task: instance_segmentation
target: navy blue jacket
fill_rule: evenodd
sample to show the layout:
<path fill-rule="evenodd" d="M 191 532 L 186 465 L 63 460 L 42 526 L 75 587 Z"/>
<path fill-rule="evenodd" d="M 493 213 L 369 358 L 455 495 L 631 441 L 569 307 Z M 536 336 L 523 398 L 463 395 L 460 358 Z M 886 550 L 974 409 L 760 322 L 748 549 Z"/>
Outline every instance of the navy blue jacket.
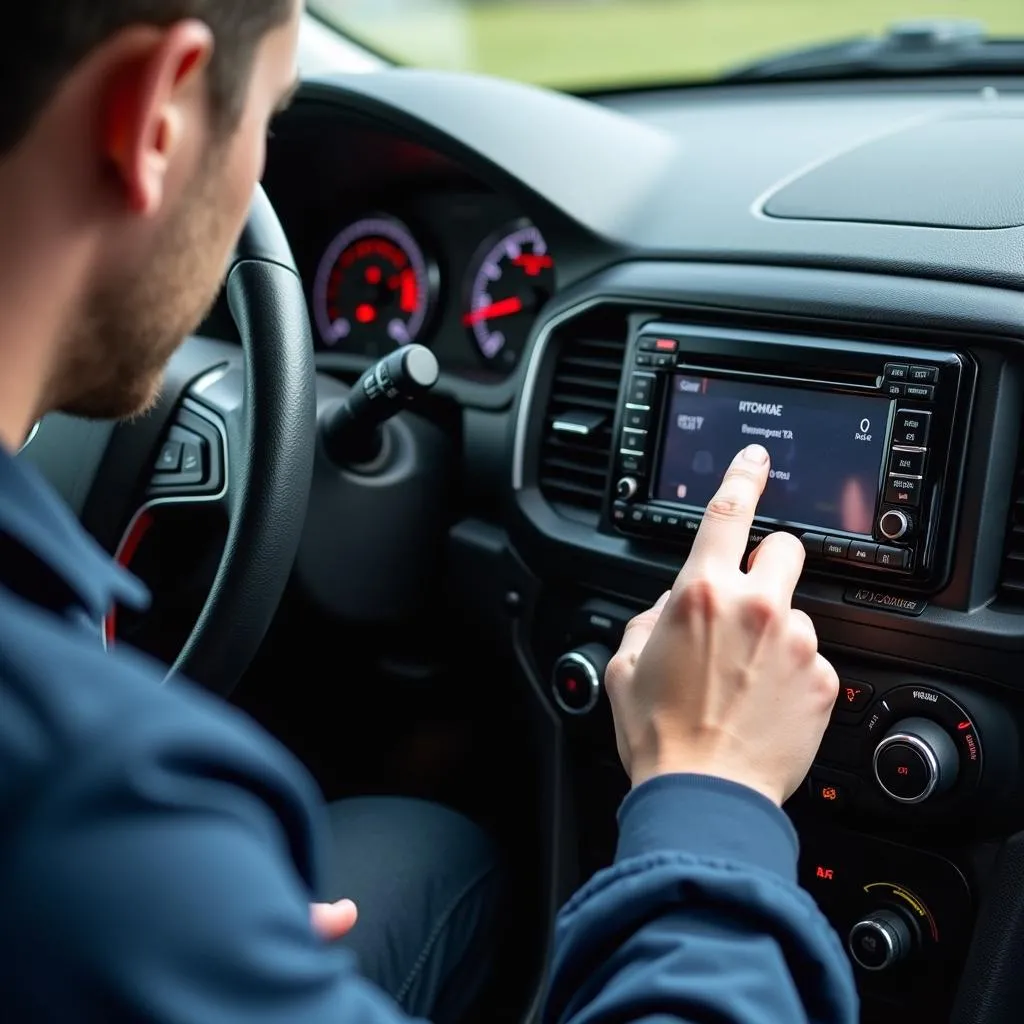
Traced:
<path fill-rule="evenodd" d="M 186 684 L 161 687 L 162 668 L 128 649 L 106 654 L 99 640 L 99 620 L 113 601 L 140 605 L 145 590 L 96 546 L 33 470 L 0 452 L 0 970 L 0 1018 L 6 1021 L 128 1022 L 342 1024 L 393 1024 L 403 1018 L 394 1003 L 359 977 L 349 954 L 315 935 L 307 906 L 316 888 L 321 806 L 314 783 L 291 755 L 237 712 Z M 795 880 L 798 843 L 786 816 L 759 795 L 738 786 L 702 777 L 674 775 L 634 790 L 622 805 L 617 862 L 590 882 L 560 914 L 545 1020 L 555 1022 L 742 1022 L 746 1024 L 853 1024 L 857 1003 L 849 967 L 837 937 Z"/>

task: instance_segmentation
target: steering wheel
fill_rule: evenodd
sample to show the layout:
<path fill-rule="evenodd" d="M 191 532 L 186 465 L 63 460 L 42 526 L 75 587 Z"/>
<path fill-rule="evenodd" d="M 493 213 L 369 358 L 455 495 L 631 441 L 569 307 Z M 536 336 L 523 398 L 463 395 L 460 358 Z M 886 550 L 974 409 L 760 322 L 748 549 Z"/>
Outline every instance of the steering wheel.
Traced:
<path fill-rule="evenodd" d="M 83 520 L 126 566 L 159 505 L 220 502 L 227 509 L 229 526 L 223 553 L 205 604 L 171 671 L 226 697 L 253 659 L 275 614 L 293 566 L 305 520 L 315 449 L 316 385 L 312 337 L 304 291 L 287 238 L 266 193 L 258 188 L 226 281 L 226 296 L 243 345 L 239 347 L 201 339 L 190 339 L 169 366 L 160 402 L 151 415 L 117 427 L 106 438 L 106 451 L 91 486 L 92 497 L 84 508 Z M 104 625 L 106 642 L 114 642 L 113 618 Z M 118 533 L 110 533 L 110 522 L 119 522 Z"/>

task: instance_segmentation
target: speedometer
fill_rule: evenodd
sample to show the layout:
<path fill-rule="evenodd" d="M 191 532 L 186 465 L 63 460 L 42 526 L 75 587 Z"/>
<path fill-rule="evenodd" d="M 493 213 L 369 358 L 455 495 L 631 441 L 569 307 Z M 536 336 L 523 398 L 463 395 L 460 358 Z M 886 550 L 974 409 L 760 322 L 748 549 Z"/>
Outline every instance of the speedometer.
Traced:
<path fill-rule="evenodd" d="M 538 228 L 527 221 L 518 221 L 487 242 L 475 263 L 469 291 L 468 309 L 462 319 L 483 359 L 493 365 L 510 369 L 515 364 L 524 348 L 537 313 L 554 292 L 554 262 L 544 238 Z"/>
<path fill-rule="evenodd" d="M 343 230 L 329 246 L 321 261 L 314 287 L 315 318 L 322 342 L 327 346 L 372 355 L 418 340 L 427 318 L 437 285 L 437 270 L 429 262 L 409 229 L 393 217 L 378 215 L 359 220 Z"/>

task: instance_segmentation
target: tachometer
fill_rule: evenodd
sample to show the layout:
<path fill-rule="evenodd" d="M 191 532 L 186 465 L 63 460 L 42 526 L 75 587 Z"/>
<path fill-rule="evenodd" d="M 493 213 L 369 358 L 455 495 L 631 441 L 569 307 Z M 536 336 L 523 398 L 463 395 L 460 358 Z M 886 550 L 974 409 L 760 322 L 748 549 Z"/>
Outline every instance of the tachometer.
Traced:
<path fill-rule="evenodd" d="M 489 363 L 509 369 L 515 364 L 524 347 L 537 312 L 554 292 L 554 261 L 538 228 L 527 221 L 519 221 L 502 231 L 498 237 L 487 242 L 474 266 L 469 292 L 468 309 L 463 318 L 482 357 Z"/>
<path fill-rule="evenodd" d="M 326 346 L 370 354 L 417 341 L 426 321 L 437 286 L 437 273 L 406 226 L 394 218 L 379 215 L 362 219 L 345 228 L 329 246 L 321 261 L 314 287 L 315 318 L 321 339 Z"/>

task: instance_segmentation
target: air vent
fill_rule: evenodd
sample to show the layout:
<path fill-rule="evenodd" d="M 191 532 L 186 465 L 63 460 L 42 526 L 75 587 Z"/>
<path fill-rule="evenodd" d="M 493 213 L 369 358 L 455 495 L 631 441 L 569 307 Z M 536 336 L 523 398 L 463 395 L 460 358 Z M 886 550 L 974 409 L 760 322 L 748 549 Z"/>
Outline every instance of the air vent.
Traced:
<path fill-rule="evenodd" d="M 607 486 L 612 442 L 612 433 L 626 344 L 626 323 L 616 317 L 611 324 L 607 316 L 595 322 L 576 321 L 565 334 L 553 340 L 560 345 L 547 407 L 541 455 L 540 486 L 545 497 L 558 507 L 599 513 Z"/>
<path fill-rule="evenodd" d="M 1024 606 L 1024 444 L 1022 444 L 1016 468 L 1011 505 L 1010 520 L 1004 549 L 1002 574 L 999 593 L 1000 600 L 1005 603 Z"/>

